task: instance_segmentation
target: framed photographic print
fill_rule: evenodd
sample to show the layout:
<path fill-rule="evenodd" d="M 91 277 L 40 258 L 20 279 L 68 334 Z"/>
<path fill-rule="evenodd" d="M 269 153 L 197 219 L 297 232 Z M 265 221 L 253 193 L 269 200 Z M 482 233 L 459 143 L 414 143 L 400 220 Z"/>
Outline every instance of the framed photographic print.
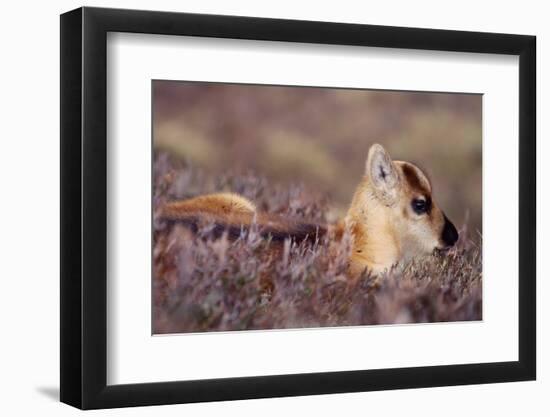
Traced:
<path fill-rule="evenodd" d="M 531 36 L 146 11 L 82 8 L 61 15 L 61 401 L 85 409 L 515 381 L 536 379 L 535 259 L 536 238 L 535 147 L 535 38 Z"/>

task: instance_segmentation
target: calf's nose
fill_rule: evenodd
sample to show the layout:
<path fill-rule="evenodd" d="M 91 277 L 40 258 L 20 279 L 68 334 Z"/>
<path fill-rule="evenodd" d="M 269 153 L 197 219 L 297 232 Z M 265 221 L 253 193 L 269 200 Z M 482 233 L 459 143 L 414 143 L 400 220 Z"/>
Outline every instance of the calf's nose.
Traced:
<path fill-rule="evenodd" d="M 442 234 L 442 239 L 445 244 L 445 245 L 450 246 L 449 247 L 454 245 L 458 239 L 459 235 L 455 227 L 452 222 L 450 222 L 448 218 L 445 215 L 445 222 Z"/>

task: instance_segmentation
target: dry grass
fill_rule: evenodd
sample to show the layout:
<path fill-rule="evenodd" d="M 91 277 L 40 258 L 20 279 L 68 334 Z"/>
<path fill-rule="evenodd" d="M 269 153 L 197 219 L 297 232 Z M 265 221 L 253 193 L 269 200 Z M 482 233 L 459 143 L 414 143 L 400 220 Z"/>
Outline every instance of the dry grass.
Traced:
<path fill-rule="evenodd" d="M 481 319 L 482 262 L 480 244 L 466 239 L 467 231 L 463 229 L 457 249 L 444 258 L 433 257 L 402 266 L 379 278 L 366 274 L 353 281 L 346 276 L 346 264 L 349 251 L 349 236 L 338 242 L 327 237 L 313 244 L 287 241 L 281 244 L 262 239 L 254 229 L 243 231 L 237 240 L 228 240 L 225 236 L 213 240 L 207 227 L 195 236 L 182 225 L 168 224 L 155 217 L 154 222 L 154 270 L 153 283 L 154 333 L 168 333 L 335 326 L 477 320 Z M 240 193 L 254 200 L 262 210 L 322 222 L 327 220 L 328 205 L 320 196 L 308 193 L 302 186 L 280 187 L 254 175 L 238 175 L 229 173 L 220 177 L 210 178 L 182 163 L 172 161 L 165 153 L 156 156 L 154 209 L 165 201 L 216 191 L 228 190 Z"/>

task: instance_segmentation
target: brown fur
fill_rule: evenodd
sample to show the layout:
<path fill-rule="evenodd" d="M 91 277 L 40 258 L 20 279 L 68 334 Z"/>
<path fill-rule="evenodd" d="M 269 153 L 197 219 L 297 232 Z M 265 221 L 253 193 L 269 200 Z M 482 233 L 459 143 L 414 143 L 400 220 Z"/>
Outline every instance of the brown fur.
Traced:
<path fill-rule="evenodd" d="M 370 149 L 366 164 L 365 174 L 357 188 L 345 219 L 330 228 L 324 225 L 305 223 L 258 211 L 253 203 L 240 195 L 229 193 L 212 194 L 166 204 L 161 211 L 161 217 L 173 221 L 183 222 L 197 232 L 203 224 L 214 224 L 213 234 L 227 233 L 232 237 L 238 237 L 244 228 L 256 224 L 261 235 L 280 241 L 290 238 L 301 241 L 316 241 L 330 229 L 330 236 L 340 240 L 347 227 L 352 233 L 352 251 L 349 268 L 350 275 L 355 276 L 367 269 L 377 274 L 387 270 L 400 261 L 432 253 L 436 249 L 443 249 L 449 245 L 442 240 L 443 230 L 447 225 L 445 216 L 433 200 L 431 183 L 424 173 L 417 167 L 409 162 L 393 161 L 381 145 L 373 145 Z M 424 215 L 413 212 L 411 201 L 421 199 L 427 202 L 429 209 Z"/>
<path fill-rule="evenodd" d="M 196 231 L 202 226 L 213 225 L 212 233 L 217 236 L 226 233 L 232 238 L 238 238 L 244 229 L 256 224 L 259 234 L 277 241 L 282 241 L 287 238 L 292 238 L 298 241 L 315 241 L 326 232 L 326 228 L 320 225 L 303 222 L 264 212 L 258 212 L 254 204 L 247 199 L 239 195 L 231 193 L 217 193 L 169 203 L 163 206 L 160 213 L 161 217 L 168 220 L 181 222 L 189 226 Z"/>
<path fill-rule="evenodd" d="M 427 196 L 431 194 L 431 187 L 429 181 L 425 176 L 426 182 L 421 180 L 422 177 L 415 171 L 419 168 L 414 167 L 411 163 L 401 162 L 400 164 L 404 176 L 411 190 L 420 194 Z M 423 175 L 423 173 L 420 174 Z"/>

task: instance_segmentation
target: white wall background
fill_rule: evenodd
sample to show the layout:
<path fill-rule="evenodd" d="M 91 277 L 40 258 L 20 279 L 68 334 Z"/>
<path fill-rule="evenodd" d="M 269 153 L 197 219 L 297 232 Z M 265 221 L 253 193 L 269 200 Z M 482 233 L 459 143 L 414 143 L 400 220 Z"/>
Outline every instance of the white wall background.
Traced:
<path fill-rule="evenodd" d="M 74 415 L 78 411 L 57 402 L 58 391 L 59 229 L 59 14 L 82 5 L 76 1 L 62 0 L 54 4 L 46 2 L 9 2 L 3 4 L 0 42 L 2 46 L 0 105 L 0 188 L 2 199 L 0 203 L 0 308 L 1 339 L 0 350 L 0 409 L 3 415 L 24 415 L 39 412 L 44 415 Z M 356 2 L 345 0 L 323 4 L 319 2 L 233 0 L 229 2 L 221 0 L 181 1 L 157 0 L 89 1 L 85 4 L 92 6 L 116 7 L 349 22 L 360 23 L 532 34 L 538 36 L 538 139 L 539 183 L 538 314 L 538 381 L 534 382 L 291 398 L 99 411 L 99 415 L 224 415 L 229 416 L 302 414 L 393 415 L 404 414 L 412 416 L 517 415 L 541 416 L 549 414 L 550 366 L 547 357 L 550 341 L 550 330 L 546 321 L 550 315 L 550 308 L 542 302 L 550 295 L 550 284 L 545 278 L 550 272 L 550 268 L 543 258 L 550 248 L 550 221 L 539 213 L 550 211 L 550 195 L 542 190 L 550 176 L 550 165 L 542 166 L 541 162 L 550 156 L 550 147 L 541 139 L 549 134 L 549 123 L 543 119 L 550 94 L 550 85 L 544 75 L 550 68 L 550 28 L 544 2 L 533 0 L 517 2 L 463 0 L 459 2 L 413 1 Z"/>

